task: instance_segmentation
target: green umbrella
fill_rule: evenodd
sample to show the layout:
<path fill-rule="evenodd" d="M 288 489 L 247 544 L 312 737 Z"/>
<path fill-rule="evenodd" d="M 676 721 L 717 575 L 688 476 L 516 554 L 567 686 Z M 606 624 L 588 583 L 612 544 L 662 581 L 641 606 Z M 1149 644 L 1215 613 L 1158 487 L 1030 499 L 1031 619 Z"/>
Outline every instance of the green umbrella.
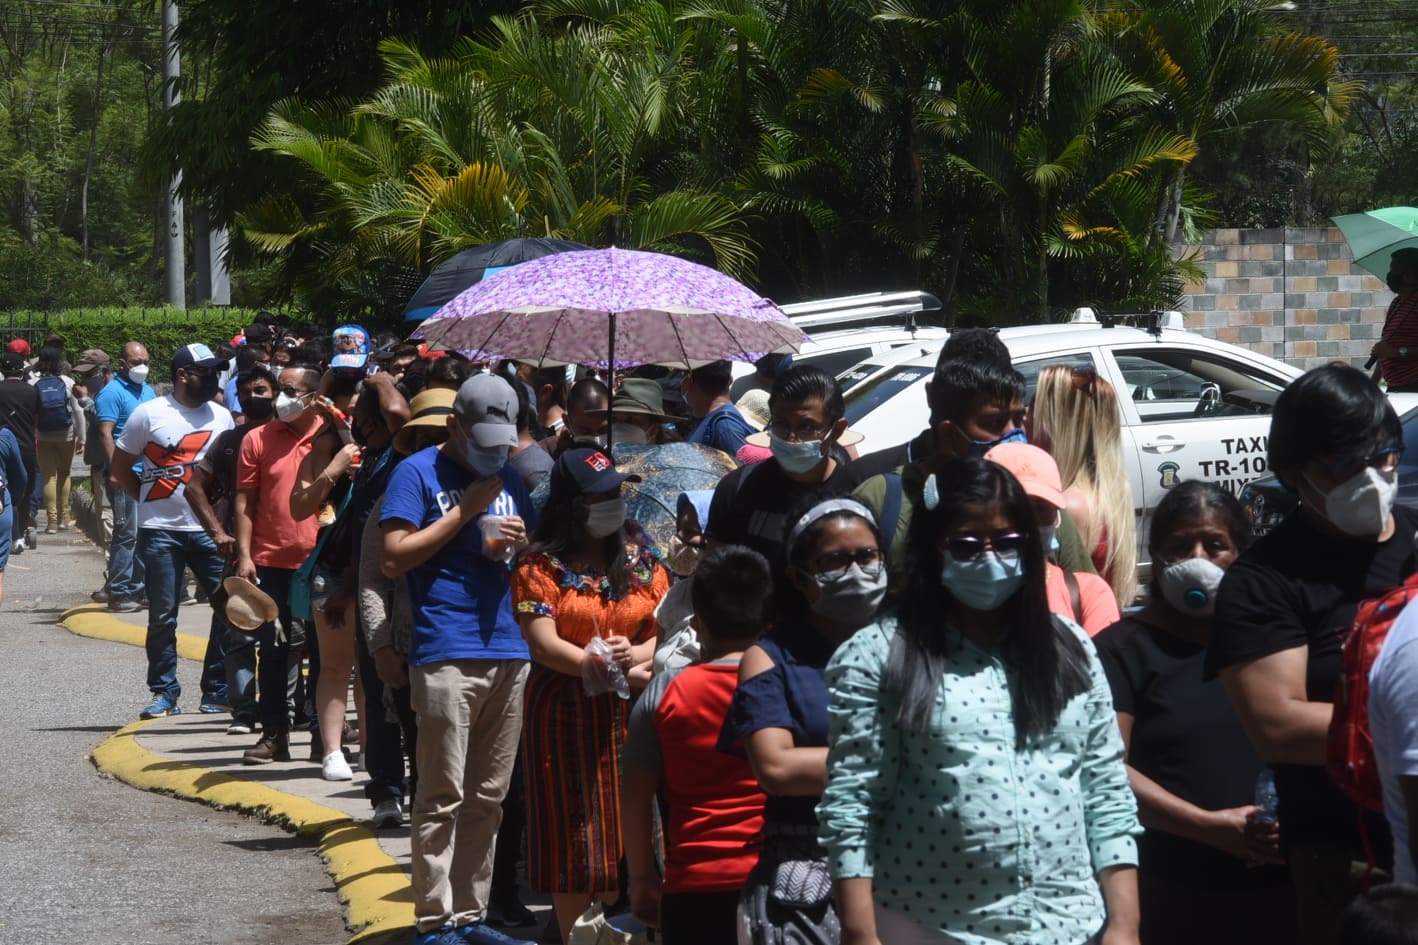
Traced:
<path fill-rule="evenodd" d="M 1396 206 L 1360 213 L 1332 217 L 1333 222 L 1339 227 L 1351 249 L 1356 265 L 1384 280 L 1388 272 L 1391 254 L 1399 249 L 1418 248 L 1418 207 Z"/>

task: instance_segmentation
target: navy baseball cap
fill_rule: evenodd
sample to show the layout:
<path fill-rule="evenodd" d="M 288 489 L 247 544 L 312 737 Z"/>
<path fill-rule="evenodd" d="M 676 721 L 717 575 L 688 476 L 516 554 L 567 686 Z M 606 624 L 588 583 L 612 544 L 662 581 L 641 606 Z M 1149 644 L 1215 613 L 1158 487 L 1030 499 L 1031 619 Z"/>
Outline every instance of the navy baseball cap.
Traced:
<path fill-rule="evenodd" d="M 178 349 L 174 354 L 171 361 L 172 370 L 194 366 L 200 368 L 226 368 L 228 361 L 217 356 L 205 345 L 200 343 L 193 343 Z"/>
<path fill-rule="evenodd" d="M 639 483 L 643 479 L 638 475 L 618 472 L 609 456 L 597 449 L 582 448 L 564 451 L 558 458 L 552 472 L 553 486 L 559 479 L 564 486 L 570 486 L 579 494 L 605 493 L 615 491 L 625 482 Z"/>

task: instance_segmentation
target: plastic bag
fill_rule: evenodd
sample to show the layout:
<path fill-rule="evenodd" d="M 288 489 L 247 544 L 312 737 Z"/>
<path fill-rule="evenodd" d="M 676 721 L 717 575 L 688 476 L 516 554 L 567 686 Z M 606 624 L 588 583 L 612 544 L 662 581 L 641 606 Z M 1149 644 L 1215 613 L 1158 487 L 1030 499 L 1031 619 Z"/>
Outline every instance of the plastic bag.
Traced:
<path fill-rule="evenodd" d="M 582 663 L 582 676 L 584 692 L 590 697 L 612 692 L 623 700 L 630 700 L 630 687 L 623 668 L 614 660 L 612 646 L 601 637 L 593 637 L 585 647 L 585 651 L 590 658 Z"/>

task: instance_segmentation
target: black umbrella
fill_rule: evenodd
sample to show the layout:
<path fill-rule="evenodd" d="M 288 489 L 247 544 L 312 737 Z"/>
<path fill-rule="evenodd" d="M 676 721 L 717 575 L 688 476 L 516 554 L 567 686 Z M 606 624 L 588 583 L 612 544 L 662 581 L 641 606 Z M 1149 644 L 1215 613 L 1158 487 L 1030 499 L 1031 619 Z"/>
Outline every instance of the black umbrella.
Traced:
<path fill-rule="evenodd" d="M 573 241 L 548 238 L 514 238 L 463 250 L 437 266 L 427 277 L 407 303 L 404 312 L 405 319 L 426 319 L 462 292 L 492 273 L 527 261 L 562 252 L 585 250 L 592 248 Z"/>

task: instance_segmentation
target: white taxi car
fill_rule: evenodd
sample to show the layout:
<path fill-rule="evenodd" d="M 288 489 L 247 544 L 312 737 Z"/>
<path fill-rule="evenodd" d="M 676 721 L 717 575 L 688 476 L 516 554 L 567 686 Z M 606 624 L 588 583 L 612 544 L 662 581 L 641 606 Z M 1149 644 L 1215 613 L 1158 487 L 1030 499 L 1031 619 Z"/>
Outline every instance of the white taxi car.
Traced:
<path fill-rule="evenodd" d="M 1027 403 L 1042 367 L 1057 364 L 1087 367 L 1111 383 L 1120 396 L 1124 458 L 1139 519 L 1139 550 L 1145 555 L 1150 514 L 1169 488 L 1186 479 L 1212 480 L 1235 494 L 1247 483 L 1267 475 L 1268 414 L 1278 394 L 1302 370 L 1261 354 L 1185 331 L 1180 312 L 1156 313 L 1148 327 L 1122 326 L 1083 309 L 1067 324 L 1004 328 L 998 333 L 1028 385 Z M 925 385 L 933 373 L 938 348 L 929 354 L 870 359 L 845 374 L 846 412 L 851 428 L 866 437 L 858 448 L 863 454 L 904 443 L 927 425 Z"/>

